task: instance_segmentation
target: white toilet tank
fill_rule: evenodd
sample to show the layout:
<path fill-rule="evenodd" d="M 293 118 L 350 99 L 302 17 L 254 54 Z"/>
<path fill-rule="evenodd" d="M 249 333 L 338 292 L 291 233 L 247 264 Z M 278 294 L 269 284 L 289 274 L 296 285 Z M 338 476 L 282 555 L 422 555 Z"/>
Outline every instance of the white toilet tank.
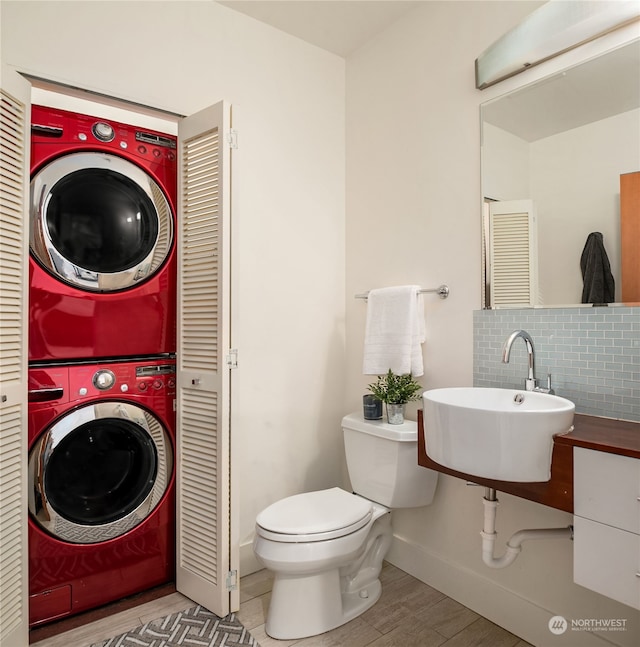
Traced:
<path fill-rule="evenodd" d="M 347 464 L 353 491 L 357 494 L 390 508 L 408 508 L 425 506 L 431 503 L 435 492 L 438 473 L 418 465 L 417 436 L 417 422 L 407 421 L 400 425 L 392 425 L 382 420 L 365 420 L 362 413 L 352 413 L 342 419 Z"/>

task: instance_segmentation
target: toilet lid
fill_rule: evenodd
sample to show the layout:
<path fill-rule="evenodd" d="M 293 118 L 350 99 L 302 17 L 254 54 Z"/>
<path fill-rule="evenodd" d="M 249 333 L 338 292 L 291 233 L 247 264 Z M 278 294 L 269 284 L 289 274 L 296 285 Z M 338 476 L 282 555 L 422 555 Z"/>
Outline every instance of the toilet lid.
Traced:
<path fill-rule="evenodd" d="M 263 536 L 274 534 L 280 536 L 280 541 L 313 541 L 324 540 L 342 536 L 354 532 L 368 523 L 372 517 L 373 507 L 372 502 L 338 488 L 300 494 L 285 498 L 269 506 L 258 515 L 256 521 L 258 527 L 266 531 Z"/>

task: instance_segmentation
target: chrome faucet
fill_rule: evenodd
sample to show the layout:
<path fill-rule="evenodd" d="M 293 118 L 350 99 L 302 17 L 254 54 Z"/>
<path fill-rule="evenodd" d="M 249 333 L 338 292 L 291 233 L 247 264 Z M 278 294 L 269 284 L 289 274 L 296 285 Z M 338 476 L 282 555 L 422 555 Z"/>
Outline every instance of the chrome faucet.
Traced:
<path fill-rule="evenodd" d="M 511 333 L 504 343 L 502 351 L 502 363 L 509 363 L 511 348 L 514 342 L 518 337 L 522 338 L 527 348 L 528 360 L 528 372 L 527 377 L 524 381 L 526 391 L 535 391 L 547 393 L 553 393 L 551 386 L 551 373 L 547 377 L 547 387 L 539 387 L 534 372 L 534 350 L 533 341 L 529 333 L 523 330 L 516 330 Z"/>

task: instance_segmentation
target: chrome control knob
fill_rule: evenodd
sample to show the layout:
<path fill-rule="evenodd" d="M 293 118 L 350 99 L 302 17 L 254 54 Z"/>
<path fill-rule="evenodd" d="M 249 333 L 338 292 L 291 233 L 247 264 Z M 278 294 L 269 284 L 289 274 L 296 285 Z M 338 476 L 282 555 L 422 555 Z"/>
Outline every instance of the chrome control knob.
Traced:
<path fill-rule="evenodd" d="M 114 373 L 107 369 L 103 369 L 96 372 L 93 377 L 93 385 L 98 389 L 103 391 L 111 388 L 115 383 L 116 379 Z"/>
<path fill-rule="evenodd" d="M 112 126 L 106 123 L 102 122 L 96 122 L 92 127 L 92 131 L 95 137 L 100 141 L 105 142 L 109 142 L 113 140 L 115 136 L 115 132 Z"/>

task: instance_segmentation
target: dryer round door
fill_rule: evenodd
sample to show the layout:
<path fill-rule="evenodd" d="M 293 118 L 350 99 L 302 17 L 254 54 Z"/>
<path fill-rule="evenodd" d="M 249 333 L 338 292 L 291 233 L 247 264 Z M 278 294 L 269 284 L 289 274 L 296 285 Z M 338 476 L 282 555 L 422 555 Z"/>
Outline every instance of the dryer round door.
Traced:
<path fill-rule="evenodd" d="M 170 205 L 158 184 L 140 168 L 120 157 L 98 152 L 81 152 L 67 155 L 56 159 L 35 173 L 31 181 L 30 244 L 32 256 L 53 276 L 80 289 L 93 292 L 110 292 L 134 287 L 153 275 L 162 265 L 170 252 L 174 235 L 173 218 Z"/>
<path fill-rule="evenodd" d="M 168 434 L 159 420 L 146 410 L 127 402 L 111 401 L 91 404 L 72 411 L 59 419 L 39 437 L 29 452 L 28 470 L 29 474 L 28 504 L 32 519 L 53 536 L 68 542 L 83 544 L 103 542 L 124 534 L 143 522 L 158 505 L 171 481 L 173 469 L 173 452 Z"/>

